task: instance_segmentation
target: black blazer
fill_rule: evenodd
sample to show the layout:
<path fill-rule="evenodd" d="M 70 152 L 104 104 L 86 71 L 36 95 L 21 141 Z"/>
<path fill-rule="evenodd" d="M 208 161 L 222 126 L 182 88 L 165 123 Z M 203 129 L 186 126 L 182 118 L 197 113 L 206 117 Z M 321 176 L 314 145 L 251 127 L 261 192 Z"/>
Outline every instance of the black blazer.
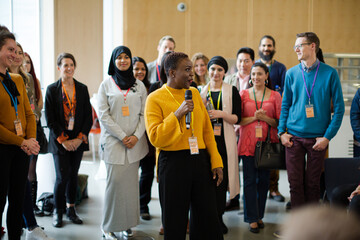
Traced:
<path fill-rule="evenodd" d="M 61 134 L 62 132 L 66 133 L 69 137 L 69 139 L 73 139 L 77 137 L 80 132 L 87 136 L 92 126 L 92 110 L 88 91 L 87 86 L 79 82 L 74 79 L 76 95 L 76 101 L 75 118 L 74 129 L 71 131 L 66 130 L 65 125 L 64 111 L 63 106 L 62 89 L 61 78 L 58 81 L 49 85 L 46 92 L 45 105 L 45 115 L 50 132 L 48 149 L 50 153 L 57 154 L 65 154 L 66 152 L 65 148 L 59 143 L 58 143 L 57 139 Z M 83 142 L 76 151 L 85 151 L 89 150 L 89 145 Z"/>

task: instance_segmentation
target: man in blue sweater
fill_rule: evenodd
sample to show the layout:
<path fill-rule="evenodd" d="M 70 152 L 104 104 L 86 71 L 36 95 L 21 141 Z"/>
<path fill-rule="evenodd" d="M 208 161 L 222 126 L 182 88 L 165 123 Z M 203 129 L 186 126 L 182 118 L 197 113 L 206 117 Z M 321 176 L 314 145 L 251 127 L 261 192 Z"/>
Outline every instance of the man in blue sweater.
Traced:
<path fill-rule="evenodd" d="M 286 148 L 286 161 L 291 198 L 292 208 L 296 208 L 308 203 L 317 202 L 320 196 L 320 177 L 324 162 L 324 156 L 330 140 L 335 136 L 341 124 L 344 112 L 344 104 L 341 85 L 337 72 L 335 69 L 321 62 L 316 58 L 316 54 L 319 48 L 320 41 L 316 34 L 311 32 L 298 33 L 294 48 L 298 58 L 301 63 L 293 67 L 287 71 L 285 81 L 281 113 L 278 129 L 278 134 L 282 143 Z M 331 101 L 333 102 L 334 112 L 333 116 L 331 116 Z M 305 163 L 305 155 L 307 155 L 307 160 Z"/>

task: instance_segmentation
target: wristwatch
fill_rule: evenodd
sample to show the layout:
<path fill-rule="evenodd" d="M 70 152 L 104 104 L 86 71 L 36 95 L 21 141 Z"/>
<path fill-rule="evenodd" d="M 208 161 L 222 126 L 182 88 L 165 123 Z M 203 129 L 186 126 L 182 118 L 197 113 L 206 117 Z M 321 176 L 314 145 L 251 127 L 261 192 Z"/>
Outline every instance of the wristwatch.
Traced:
<path fill-rule="evenodd" d="M 281 132 L 277 134 L 278 138 L 280 139 L 282 137 L 280 136 L 286 133 L 287 132 Z"/>

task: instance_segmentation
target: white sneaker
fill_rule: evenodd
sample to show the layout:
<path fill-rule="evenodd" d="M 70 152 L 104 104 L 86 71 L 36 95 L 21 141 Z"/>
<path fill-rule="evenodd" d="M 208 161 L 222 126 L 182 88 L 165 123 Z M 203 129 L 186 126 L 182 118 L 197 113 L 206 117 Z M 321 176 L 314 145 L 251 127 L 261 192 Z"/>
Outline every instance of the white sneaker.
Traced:
<path fill-rule="evenodd" d="M 103 229 L 102 231 L 103 235 L 103 239 L 110 240 L 117 240 L 117 238 L 115 234 L 113 233 L 115 232 L 105 232 Z"/>
<path fill-rule="evenodd" d="M 125 237 L 132 237 L 133 235 L 133 233 L 131 229 L 127 229 L 127 230 L 122 232 Z"/>
<path fill-rule="evenodd" d="M 55 240 L 55 239 L 48 237 L 42 229 L 41 227 L 37 227 L 32 230 L 33 231 L 26 230 L 26 240 Z"/>

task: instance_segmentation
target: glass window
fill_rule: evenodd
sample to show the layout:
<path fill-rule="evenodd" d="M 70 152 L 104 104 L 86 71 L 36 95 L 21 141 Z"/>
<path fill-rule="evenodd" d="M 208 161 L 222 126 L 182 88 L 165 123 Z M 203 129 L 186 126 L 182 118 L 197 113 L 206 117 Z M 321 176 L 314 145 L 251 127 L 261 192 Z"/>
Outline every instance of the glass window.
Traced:
<path fill-rule="evenodd" d="M 1 10 L 0 19 L 0 24 L 3 25 L 7 26 L 10 30 L 11 26 L 11 0 L 0 0 L 0 6 Z"/>
<path fill-rule="evenodd" d="M 28 52 L 33 61 L 37 76 L 41 82 L 40 73 L 40 43 L 39 4 L 39 0 L 0 0 L 0 4 L 2 11 L 0 15 L 0 23 L 8 27 L 10 31 L 14 33 L 17 41 L 22 45 L 24 52 Z"/>

